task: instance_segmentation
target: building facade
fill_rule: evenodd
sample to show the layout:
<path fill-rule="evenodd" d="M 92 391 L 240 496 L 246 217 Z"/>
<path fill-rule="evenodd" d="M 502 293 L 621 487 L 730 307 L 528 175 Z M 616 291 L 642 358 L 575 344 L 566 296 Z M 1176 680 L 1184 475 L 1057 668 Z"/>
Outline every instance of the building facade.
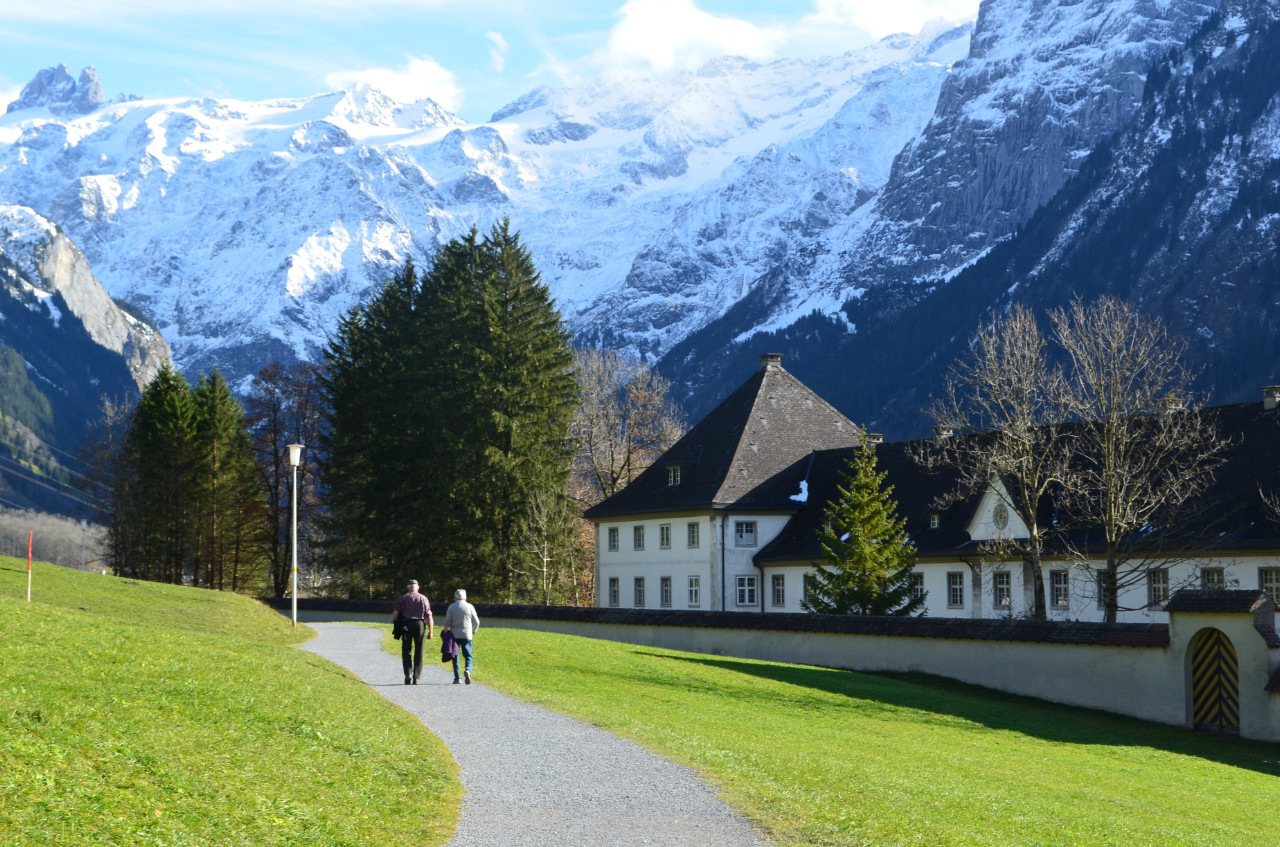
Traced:
<path fill-rule="evenodd" d="M 767 354 L 759 370 L 623 491 L 586 512 L 596 531 L 597 605 L 603 607 L 780 613 L 802 611 L 806 573 L 823 560 L 816 535 L 854 449 L 875 441 L 782 368 L 780 355 Z M 1119 592 L 1119 622 L 1167 623 L 1166 603 L 1178 590 L 1260 590 L 1280 604 L 1280 514 L 1266 502 L 1280 465 L 1279 389 L 1267 388 L 1262 402 L 1213 408 L 1220 437 L 1230 442 L 1199 512 L 1205 525 L 1195 542 L 1178 549 L 1145 550 L 1130 544 L 1130 555 L 1142 561 L 1137 577 Z M 1019 558 L 1000 558 L 998 540 L 1026 538 L 1026 524 L 996 480 L 986 490 L 956 499 L 948 496 L 956 487 L 955 472 L 928 470 L 917 459 L 921 442 L 876 443 L 877 467 L 884 471 L 918 553 L 914 588 L 926 596 L 925 614 L 938 618 L 1026 618 L 1034 608 L 1035 572 Z M 1102 621 L 1100 561 L 1086 539 L 1072 538 L 1070 557 L 1051 541 L 1040 574 L 1050 620 Z M 1057 517 L 1047 505 L 1040 525 L 1054 528 Z"/>

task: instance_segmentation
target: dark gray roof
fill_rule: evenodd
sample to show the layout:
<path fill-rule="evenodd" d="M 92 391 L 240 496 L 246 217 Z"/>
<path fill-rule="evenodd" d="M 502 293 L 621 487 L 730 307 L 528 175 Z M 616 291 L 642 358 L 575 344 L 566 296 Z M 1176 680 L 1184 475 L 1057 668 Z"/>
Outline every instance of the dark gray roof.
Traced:
<path fill-rule="evenodd" d="M 946 508 L 939 508 L 933 501 L 956 488 L 958 475 L 952 468 L 933 470 L 924 467 L 911 456 L 915 441 L 876 445 L 876 470 L 887 473 L 885 484 L 892 487 L 891 498 L 897 505 L 897 513 L 906 520 L 906 530 L 916 545 L 919 557 L 941 556 L 950 558 L 977 551 L 966 530 L 981 500 L 980 493 L 967 497 Z M 808 501 L 776 537 L 754 557 L 756 564 L 819 561 L 824 557 L 818 542 L 818 531 L 824 521 L 827 504 L 834 499 L 857 447 L 815 452 L 804 465 L 808 483 Z M 794 492 L 802 475 L 798 475 L 795 481 L 787 480 L 785 486 Z M 930 514 L 939 515 L 939 527 L 930 527 Z"/>
<path fill-rule="evenodd" d="M 588 519 L 728 507 L 791 511 L 800 506 L 789 497 L 798 492 L 799 475 L 795 478 L 796 487 L 786 490 L 781 474 L 806 461 L 811 451 L 859 444 L 860 429 L 782 367 L 778 355 L 764 355 L 762 367 L 674 445 L 658 461 L 617 494 L 585 512 Z M 669 465 L 681 466 L 681 483 L 675 487 L 667 485 Z"/>
<path fill-rule="evenodd" d="M 1271 602 L 1264 592 L 1257 590 L 1218 590 L 1214 591 L 1182 590 L 1174 594 L 1165 605 L 1165 611 L 1185 613 L 1253 613 L 1262 605 Z"/>

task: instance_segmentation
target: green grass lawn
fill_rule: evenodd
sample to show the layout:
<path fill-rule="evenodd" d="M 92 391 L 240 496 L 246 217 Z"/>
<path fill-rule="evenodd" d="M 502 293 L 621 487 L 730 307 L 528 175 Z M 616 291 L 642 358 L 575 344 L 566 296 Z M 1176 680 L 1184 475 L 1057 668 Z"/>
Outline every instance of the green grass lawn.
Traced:
<path fill-rule="evenodd" d="M 709 656 L 489 626 L 476 639 L 477 680 L 519 698 L 593 723 L 697 770 L 722 789 L 725 797 L 785 845 L 1222 845 L 1226 847 L 1273 844 L 1280 840 L 1280 745 L 1219 738 L 1097 712 L 1059 706 L 929 677 L 884 676 Z"/>
<path fill-rule="evenodd" d="M 312 634 L 252 600 L 220 592 L 118 579 L 36 563 L 32 604 L 26 602 L 26 562 L 0 557 L 0 843 L 26 845 L 267 845 L 442 844 L 453 832 L 462 792 L 453 760 L 443 745 L 414 719 L 332 664 L 291 646 Z"/>

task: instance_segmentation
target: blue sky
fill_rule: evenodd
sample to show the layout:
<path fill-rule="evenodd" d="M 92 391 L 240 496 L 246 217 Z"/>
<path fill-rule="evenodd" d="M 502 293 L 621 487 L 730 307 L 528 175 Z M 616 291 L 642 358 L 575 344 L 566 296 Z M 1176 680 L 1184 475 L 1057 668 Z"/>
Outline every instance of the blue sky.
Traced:
<path fill-rule="evenodd" d="M 201 0 L 7 0 L 0 18 L 0 106 L 10 101 L 40 68 L 66 63 L 76 76 L 85 65 L 96 66 L 108 98 L 124 93 L 155 97 L 231 97 L 249 100 L 309 95 L 366 81 L 405 101 L 427 95 L 471 121 L 485 121 L 493 111 L 536 85 L 571 86 L 611 72 L 664 75 L 693 68 L 716 55 L 735 54 L 762 61 L 785 57 L 807 58 L 844 52 L 894 32 L 916 31 L 930 18 L 964 19 L 977 11 L 978 0 L 546 0 Z"/>

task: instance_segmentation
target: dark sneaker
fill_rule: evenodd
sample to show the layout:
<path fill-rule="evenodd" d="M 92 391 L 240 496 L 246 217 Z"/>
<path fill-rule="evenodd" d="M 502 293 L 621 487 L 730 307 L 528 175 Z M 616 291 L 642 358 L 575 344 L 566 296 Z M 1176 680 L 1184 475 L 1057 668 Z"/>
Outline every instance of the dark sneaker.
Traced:
<path fill-rule="evenodd" d="M 458 678 L 453 679 L 453 684 L 460 684 L 461 682 L 462 681 Z"/>
<path fill-rule="evenodd" d="M 471 684 L 471 679 L 472 675 L 470 670 L 466 670 L 468 671 L 464 671 L 464 676 L 466 684 L 469 685 Z"/>

